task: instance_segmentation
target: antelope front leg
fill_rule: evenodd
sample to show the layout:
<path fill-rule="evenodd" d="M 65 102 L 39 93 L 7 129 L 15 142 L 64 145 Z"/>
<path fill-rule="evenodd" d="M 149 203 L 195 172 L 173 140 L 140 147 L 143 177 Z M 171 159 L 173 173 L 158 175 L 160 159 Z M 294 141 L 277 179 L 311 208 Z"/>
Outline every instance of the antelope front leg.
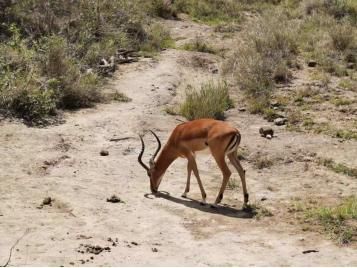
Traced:
<path fill-rule="evenodd" d="M 190 190 L 190 181 L 192 170 L 192 169 L 189 162 L 187 164 L 187 178 L 186 187 L 184 192 L 181 196 L 185 198 L 187 197 L 187 194 Z"/>

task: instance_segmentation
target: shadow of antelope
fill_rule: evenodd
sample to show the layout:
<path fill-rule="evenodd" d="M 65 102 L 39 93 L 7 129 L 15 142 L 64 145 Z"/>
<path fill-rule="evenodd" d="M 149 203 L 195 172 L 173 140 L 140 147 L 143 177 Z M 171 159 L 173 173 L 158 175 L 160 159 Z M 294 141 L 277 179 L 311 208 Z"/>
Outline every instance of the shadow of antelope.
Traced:
<path fill-rule="evenodd" d="M 172 196 L 167 192 L 162 191 L 158 191 L 158 192 L 154 194 L 152 193 L 148 193 L 143 196 L 150 199 L 158 198 L 162 198 L 169 201 L 173 202 L 177 204 L 183 205 L 189 208 L 196 209 L 203 212 L 207 213 L 216 214 L 229 217 L 236 218 L 249 219 L 254 217 L 257 213 L 255 209 L 251 207 L 241 208 L 243 209 L 238 209 L 231 207 L 223 205 L 219 205 L 215 207 L 211 206 L 207 204 L 203 204 L 202 202 L 188 197 L 184 198 L 179 198 Z"/>

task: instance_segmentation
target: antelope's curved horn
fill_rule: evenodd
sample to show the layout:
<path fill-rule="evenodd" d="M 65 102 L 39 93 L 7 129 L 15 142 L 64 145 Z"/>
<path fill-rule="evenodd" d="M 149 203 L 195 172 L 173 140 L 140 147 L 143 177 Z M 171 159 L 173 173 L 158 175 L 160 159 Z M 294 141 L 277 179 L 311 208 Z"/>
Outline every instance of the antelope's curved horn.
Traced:
<path fill-rule="evenodd" d="M 142 148 L 140 154 L 139 152 L 138 160 L 139 164 L 146 170 L 148 171 L 149 169 L 149 167 L 143 163 L 142 159 L 142 155 L 143 155 L 145 149 L 145 145 L 143 139 L 141 135 L 139 135 L 142 145 Z"/>
<path fill-rule="evenodd" d="M 151 130 L 150 131 L 155 137 L 158 143 L 158 147 L 153 156 L 152 158 L 154 161 L 161 148 L 161 144 L 160 140 L 156 134 Z"/>

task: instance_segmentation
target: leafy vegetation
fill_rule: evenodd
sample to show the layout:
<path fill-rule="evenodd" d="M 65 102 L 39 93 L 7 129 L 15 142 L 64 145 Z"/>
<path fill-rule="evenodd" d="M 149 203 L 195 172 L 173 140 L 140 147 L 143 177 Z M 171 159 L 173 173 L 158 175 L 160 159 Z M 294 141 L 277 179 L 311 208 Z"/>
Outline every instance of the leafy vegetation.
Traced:
<path fill-rule="evenodd" d="M 225 111 L 233 107 L 233 103 L 229 96 L 228 86 L 225 82 L 221 82 L 215 83 L 211 81 L 209 83 L 203 84 L 199 90 L 189 87 L 187 88 L 185 101 L 181 105 L 180 110 L 180 114 L 187 118 L 188 120 L 192 120 L 202 118 L 211 118 L 223 120 Z"/>
<path fill-rule="evenodd" d="M 244 39 L 234 48 L 235 52 L 228 60 L 224 69 L 226 73 L 232 73 L 236 80 L 238 86 L 246 93 L 249 109 L 253 113 L 261 113 L 265 114 L 270 105 L 271 97 L 277 84 L 288 83 L 292 77 L 292 69 L 301 67 L 300 58 L 304 58 L 306 63 L 310 61 L 315 61 L 321 77 L 321 81 L 326 89 L 330 81 L 329 75 L 354 77 L 356 72 L 355 67 L 357 60 L 357 44 L 356 35 L 357 31 L 356 12 L 356 2 L 347 0 L 337 1 L 327 0 L 311 1 L 307 0 L 299 1 L 274 1 L 267 6 L 258 1 L 253 1 L 255 7 L 260 6 L 259 12 L 262 14 L 256 18 L 253 23 L 247 24 L 243 29 Z M 247 9 L 250 4 L 242 3 L 243 9 Z M 349 83 L 345 83 L 341 86 L 351 87 Z"/>
<path fill-rule="evenodd" d="M 165 47 L 172 46 L 173 42 L 166 30 L 158 24 L 152 24 L 150 20 L 145 14 L 146 10 L 139 8 L 141 0 L 131 1 L 120 0 L 110 1 L 78 0 L 69 2 L 62 0 L 51 1 L 37 0 L 26 0 L 22 1 L 1 1 L 0 24 L 2 35 L 0 45 L 0 110 L 2 114 L 22 117 L 27 123 L 45 123 L 48 116 L 56 114 L 57 109 L 75 109 L 83 107 L 89 107 L 103 100 L 103 96 L 100 90 L 100 86 L 103 82 L 103 75 L 106 74 L 100 66 L 101 59 L 113 62 L 111 71 L 115 69 L 115 58 L 118 50 L 141 50 L 151 55 Z"/>
<path fill-rule="evenodd" d="M 346 244 L 356 240 L 357 234 L 357 230 L 356 226 L 353 222 L 357 221 L 357 198 L 355 195 L 344 200 L 338 205 L 334 207 L 319 207 L 306 210 L 306 218 L 318 224 L 321 224 L 326 232 L 333 238 L 337 240 L 342 244 Z"/>
<path fill-rule="evenodd" d="M 189 43 L 186 43 L 183 47 L 184 50 L 201 52 L 206 53 L 216 54 L 217 53 L 216 50 L 207 44 L 201 39 L 200 38 L 196 38 L 193 42 Z"/>
<path fill-rule="evenodd" d="M 289 81 L 291 77 L 289 67 L 295 59 L 298 51 L 296 35 L 293 25 L 288 20 L 286 15 L 281 12 L 276 14 L 265 14 L 253 25 L 246 30 L 246 39 L 238 45 L 234 54 L 229 60 L 225 68 L 225 72 L 232 72 L 236 79 L 238 86 L 246 93 L 251 112 L 256 113 L 263 113 L 264 109 L 268 108 L 270 97 L 276 83 L 284 83 Z M 279 27 L 283 22 L 287 27 Z"/>
<path fill-rule="evenodd" d="M 187 13 L 195 20 L 210 24 L 219 24 L 223 22 L 237 22 L 241 20 L 241 5 L 237 1 L 231 0 L 176 0 L 173 7 L 176 13 Z"/>

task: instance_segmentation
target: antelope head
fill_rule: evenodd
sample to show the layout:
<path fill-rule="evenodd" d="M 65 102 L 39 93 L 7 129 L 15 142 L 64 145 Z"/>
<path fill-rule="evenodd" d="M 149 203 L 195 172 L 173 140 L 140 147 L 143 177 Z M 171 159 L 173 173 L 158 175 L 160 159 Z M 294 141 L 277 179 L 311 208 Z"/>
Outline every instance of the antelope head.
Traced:
<path fill-rule="evenodd" d="M 152 192 L 152 193 L 156 193 L 158 189 L 159 185 L 161 181 L 161 176 L 158 176 L 157 163 L 155 159 L 161 148 L 161 144 L 160 140 L 156 134 L 152 131 L 150 129 L 150 131 L 154 136 L 157 140 L 158 146 L 154 154 L 150 160 L 149 161 L 149 166 L 148 166 L 144 163 L 143 163 L 142 158 L 145 148 L 145 146 L 142 135 L 139 136 L 141 140 L 142 146 L 141 152 L 139 153 L 138 160 L 139 164 L 147 171 L 147 175 L 149 176 L 150 180 L 150 188 Z"/>

